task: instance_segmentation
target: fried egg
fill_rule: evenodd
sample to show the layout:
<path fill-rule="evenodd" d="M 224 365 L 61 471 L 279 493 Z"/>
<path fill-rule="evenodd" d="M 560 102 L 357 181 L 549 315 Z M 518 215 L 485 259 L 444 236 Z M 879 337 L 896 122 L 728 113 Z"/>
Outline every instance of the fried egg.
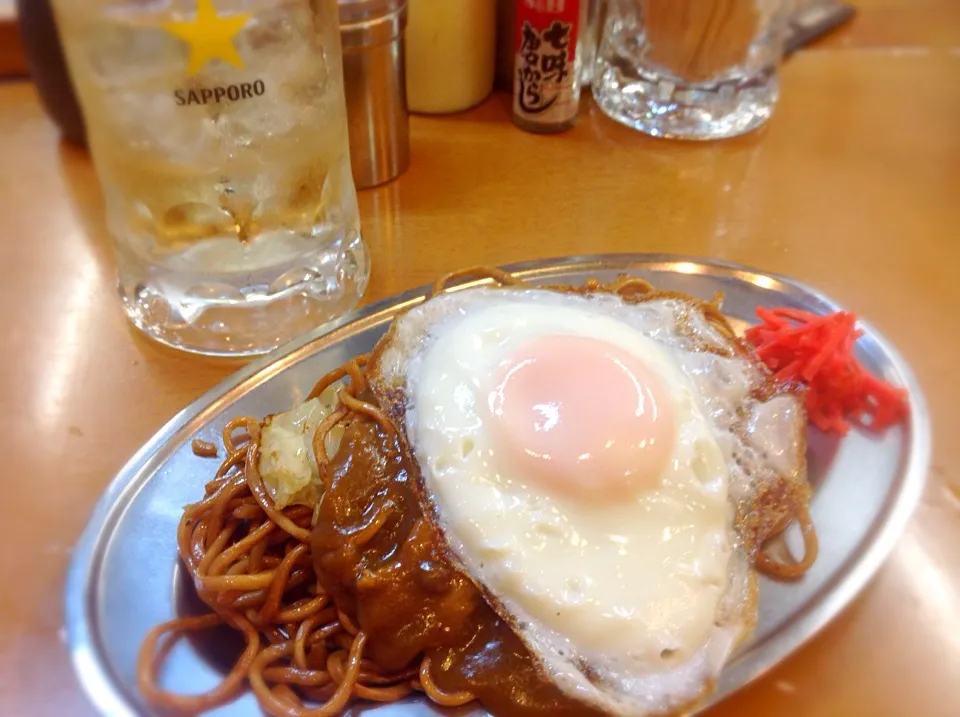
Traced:
<path fill-rule="evenodd" d="M 437 296 L 398 319 L 375 354 L 368 372 L 382 405 L 392 406 L 420 468 L 424 511 L 438 525 L 455 561 L 523 640 L 545 676 L 573 699 L 618 715 L 668 714 L 696 702 L 712 683 L 736 646 L 752 632 L 756 614 L 755 578 L 748 562 L 756 537 L 777 520 L 755 518 L 758 490 L 772 476 L 804 477 L 801 406 L 786 392 L 757 397 L 767 377 L 690 303 L 669 297 L 636 303 L 611 294 L 581 295 L 554 291 L 480 288 Z"/>

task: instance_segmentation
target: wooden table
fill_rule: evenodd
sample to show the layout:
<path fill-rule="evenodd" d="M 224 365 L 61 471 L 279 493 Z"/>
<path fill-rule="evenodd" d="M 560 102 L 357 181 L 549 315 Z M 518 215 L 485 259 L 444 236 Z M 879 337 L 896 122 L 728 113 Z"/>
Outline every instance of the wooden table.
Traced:
<path fill-rule="evenodd" d="M 767 129 L 742 139 L 716 144 L 684 144 L 652 140 L 607 121 L 588 101 L 577 129 L 561 136 L 537 137 L 511 127 L 501 96 L 460 117 L 412 120 L 413 165 L 402 180 L 362 195 L 363 220 L 374 268 L 368 300 L 379 299 L 465 265 L 599 252 L 671 252 L 718 257 L 797 277 L 825 291 L 869 319 L 904 352 L 925 388 L 936 431 L 933 469 L 923 504 L 892 558 L 852 608 L 782 666 L 712 711 L 711 717 L 787 714 L 807 717 L 960 714 L 960 443 L 957 439 L 960 228 L 960 6 L 952 0 L 864 2 L 859 23 L 794 58 L 783 69 L 783 103 Z M 71 548 L 101 490 L 134 450 L 172 415 L 236 367 L 163 350 L 129 328 L 117 299 L 97 180 L 85 153 L 59 144 L 29 83 L 0 84 L 0 278 L 7 328 L 0 334 L 2 430 L 11 462 L 4 468 L 0 531 L 0 715 L 91 715 L 72 673 L 62 641 L 61 590 Z"/>

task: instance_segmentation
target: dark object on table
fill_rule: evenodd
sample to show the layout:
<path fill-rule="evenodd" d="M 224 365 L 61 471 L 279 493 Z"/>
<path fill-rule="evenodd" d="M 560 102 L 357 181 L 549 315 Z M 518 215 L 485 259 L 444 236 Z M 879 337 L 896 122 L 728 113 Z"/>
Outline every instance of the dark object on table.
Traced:
<path fill-rule="evenodd" d="M 856 15 L 857 9 L 852 5 L 834 0 L 822 0 L 808 3 L 793 13 L 789 19 L 784 48 L 784 57 L 789 56 L 802 47 L 826 35 L 852 19 Z"/>
<path fill-rule="evenodd" d="M 12 3 L 8 4 L 0 1 L 0 80 L 7 79 L 18 79 L 29 75 L 26 58 L 26 52 L 20 34 L 16 17 L 16 9 Z"/>
<path fill-rule="evenodd" d="M 497 4 L 496 56 L 495 77 L 495 89 L 512 93 L 513 87 L 513 76 L 515 56 L 515 31 L 517 7 L 517 0 L 496 0 Z"/>
<path fill-rule="evenodd" d="M 17 0 L 16 4 L 22 38 L 27 54 L 28 65 L 42 101 L 48 113 L 59 128 L 64 139 L 79 145 L 85 145 L 86 139 L 83 116 L 76 98 L 66 65 L 55 21 L 49 0 Z"/>

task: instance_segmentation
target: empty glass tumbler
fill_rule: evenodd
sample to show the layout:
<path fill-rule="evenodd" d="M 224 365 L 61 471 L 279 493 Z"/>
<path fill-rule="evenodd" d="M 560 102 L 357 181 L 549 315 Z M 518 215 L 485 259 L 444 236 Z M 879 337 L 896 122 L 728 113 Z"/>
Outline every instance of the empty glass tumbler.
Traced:
<path fill-rule="evenodd" d="M 181 349 L 213 355 L 246 355 L 264 352 L 299 333 L 334 320 L 358 304 L 368 279 L 368 263 L 360 232 L 355 188 L 351 177 L 337 0 L 54 0 L 56 15 L 71 74 L 87 122 L 89 143 L 105 197 L 109 229 L 115 240 L 122 301 L 133 323 L 156 340 Z"/>
<path fill-rule="evenodd" d="M 708 140 L 740 135 L 763 124 L 772 114 L 779 92 L 777 73 L 788 12 L 792 3 L 784 0 L 607 0 L 600 47 L 594 70 L 593 93 L 603 112 L 620 122 L 655 136 Z"/>

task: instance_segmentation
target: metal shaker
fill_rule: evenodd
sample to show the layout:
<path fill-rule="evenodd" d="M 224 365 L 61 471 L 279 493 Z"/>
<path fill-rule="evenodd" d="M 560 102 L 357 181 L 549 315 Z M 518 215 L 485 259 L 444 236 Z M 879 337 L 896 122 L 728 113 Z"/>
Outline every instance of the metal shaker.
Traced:
<path fill-rule="evenodd" d="M 357 189 L 375 186 L 394 179 L 405 171 L 409 164 L 409 133 L 404 64 L 404 34 L 407 18 L 407 0 L 338 0 L 352 171 Z"/>

